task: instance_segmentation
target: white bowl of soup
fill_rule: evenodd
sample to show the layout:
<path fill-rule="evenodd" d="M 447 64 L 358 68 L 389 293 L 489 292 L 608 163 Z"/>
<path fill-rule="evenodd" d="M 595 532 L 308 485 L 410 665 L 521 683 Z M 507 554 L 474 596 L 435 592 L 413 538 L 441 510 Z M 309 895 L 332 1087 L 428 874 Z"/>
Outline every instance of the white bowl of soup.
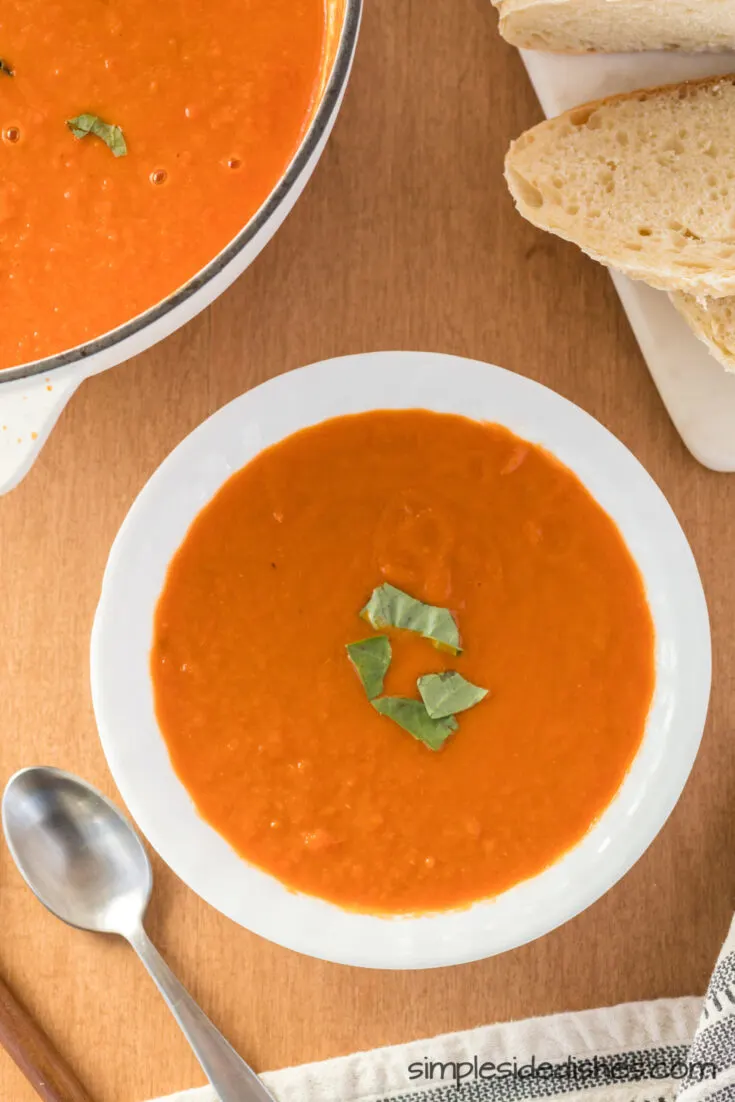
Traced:
<path fill-rule="evenodd" d="M 290 211 L 317 163 L 343 100 L 358 35 L 362 0 L 202 0 L 184 5 L 153 5 L 124 0 L 97 19 L 80 0 L 66 0 L 50 9 L 42 0 L 11 0 L 4 5 L 0 65 L 0 243 L 9 260 L 0 278 L 0 399 L 6 431 L 0 437 L 0 491 L 11 488 L 29 467 L 65 402 L 84 377 L 125 361 L 172 333 L 220 295 L 260 252 Z"/>
<path fill-rule="evenodd" d="M 230 918 L 280 945 L 338 963 L 389 968 L 433 967 L 486 957 L 537 938 L 588 907 L 622 877 L 659 832 L 682 791 L 699 746 L 710 693 L 710 639 L 706 604 L 694 559 L 672 510 L 645 470 L 618 440 L 582 410 L 530 379 L 484 364 L 443 355 L 400 352 L 352 356 L 304 368 L 256 387 L 216 413 L 180 444 L 141 491 L 111 549 L 93 630 L 91 664 L 94 706 L 105 754 L 122 796 L 151 845 L 194 891 Z"/>

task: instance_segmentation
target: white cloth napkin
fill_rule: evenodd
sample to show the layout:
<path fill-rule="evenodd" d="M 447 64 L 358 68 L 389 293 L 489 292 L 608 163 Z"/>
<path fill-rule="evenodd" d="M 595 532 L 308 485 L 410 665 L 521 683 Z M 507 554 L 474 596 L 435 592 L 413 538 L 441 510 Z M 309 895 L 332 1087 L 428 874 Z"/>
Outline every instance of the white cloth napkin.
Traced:
<path fill-rule="evenodd" d="M 717 1102 L 735 1102 L 735 921 L 719 958 L 705 998 L 692 997 L 631 1004 L 494 1025 L 265 1074 L 262 1078 L 279 1102 L 556 1102 L 663 1102 Z M 179 1093 L 157 1102 L 218 1102 L 210 1087 Z"/>

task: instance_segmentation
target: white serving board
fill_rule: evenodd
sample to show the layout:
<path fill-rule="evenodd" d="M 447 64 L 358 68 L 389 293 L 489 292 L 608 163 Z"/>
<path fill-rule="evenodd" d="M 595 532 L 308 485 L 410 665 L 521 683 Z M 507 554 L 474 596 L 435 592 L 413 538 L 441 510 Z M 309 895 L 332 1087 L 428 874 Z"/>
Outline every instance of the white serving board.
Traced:
<path fill-rule="evenodd" d="M 670 302 L 666 294 L 613 272 L 612 278 L 657 389 L 670 416 L 690 452 L 702 464 L 716 471 L 735 471 L 735 374 L 727 373 L 698 340 Z M 660 53 L 572 56 L 520 51 L 544 113 L 549 117 L 579 104 L 611 94 L 698 77 L 735 72 L 735 53 L 698 55 Z"/>

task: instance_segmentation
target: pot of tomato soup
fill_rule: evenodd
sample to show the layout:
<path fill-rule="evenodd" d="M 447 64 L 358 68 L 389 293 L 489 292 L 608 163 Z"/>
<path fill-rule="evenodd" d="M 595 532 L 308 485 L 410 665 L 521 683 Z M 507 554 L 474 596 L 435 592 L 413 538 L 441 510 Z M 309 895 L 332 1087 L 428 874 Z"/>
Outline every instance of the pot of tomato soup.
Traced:
<path fill-rule="evenodd" d="M 172 333 L 213 301 L 253 261 L 289 213 L 319 159 L 342 102 L 358 37 L 362 0 L 190 0 L 185 4 L 124 0 L 101 12 L 79 0 L 62 0 L 51 8 L 41 0 L 4 0 L 0 22 L 0 493 L 11 489 L 29 469 L 64 405 L 84 378 L 125 361 Z"/>

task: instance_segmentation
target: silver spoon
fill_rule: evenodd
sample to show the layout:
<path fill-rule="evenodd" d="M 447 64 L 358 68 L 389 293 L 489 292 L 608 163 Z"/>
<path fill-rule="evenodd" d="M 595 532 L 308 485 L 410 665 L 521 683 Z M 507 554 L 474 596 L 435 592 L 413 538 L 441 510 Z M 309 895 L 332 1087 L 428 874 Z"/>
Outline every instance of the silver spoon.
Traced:
<path fill-rule="evenodd" d="M 19 771 L 8 783 L 2 800 L 2 820 L 7 842 L 17 866 L 32 891 L 51 912 L 71 926 L 91 931 L 118 934 L 127 940 L 135 950 L 169 1006 L 221 1102 L 274 1102 L 272 1095 L 208 1019 L 164 962 L 144 931 L 143 920 L 152 890 L 152 872 L 148 858 L 136 833 L 113 804 L 92 787 L 74 776 L 53 768 L 36 767 Z"/>

